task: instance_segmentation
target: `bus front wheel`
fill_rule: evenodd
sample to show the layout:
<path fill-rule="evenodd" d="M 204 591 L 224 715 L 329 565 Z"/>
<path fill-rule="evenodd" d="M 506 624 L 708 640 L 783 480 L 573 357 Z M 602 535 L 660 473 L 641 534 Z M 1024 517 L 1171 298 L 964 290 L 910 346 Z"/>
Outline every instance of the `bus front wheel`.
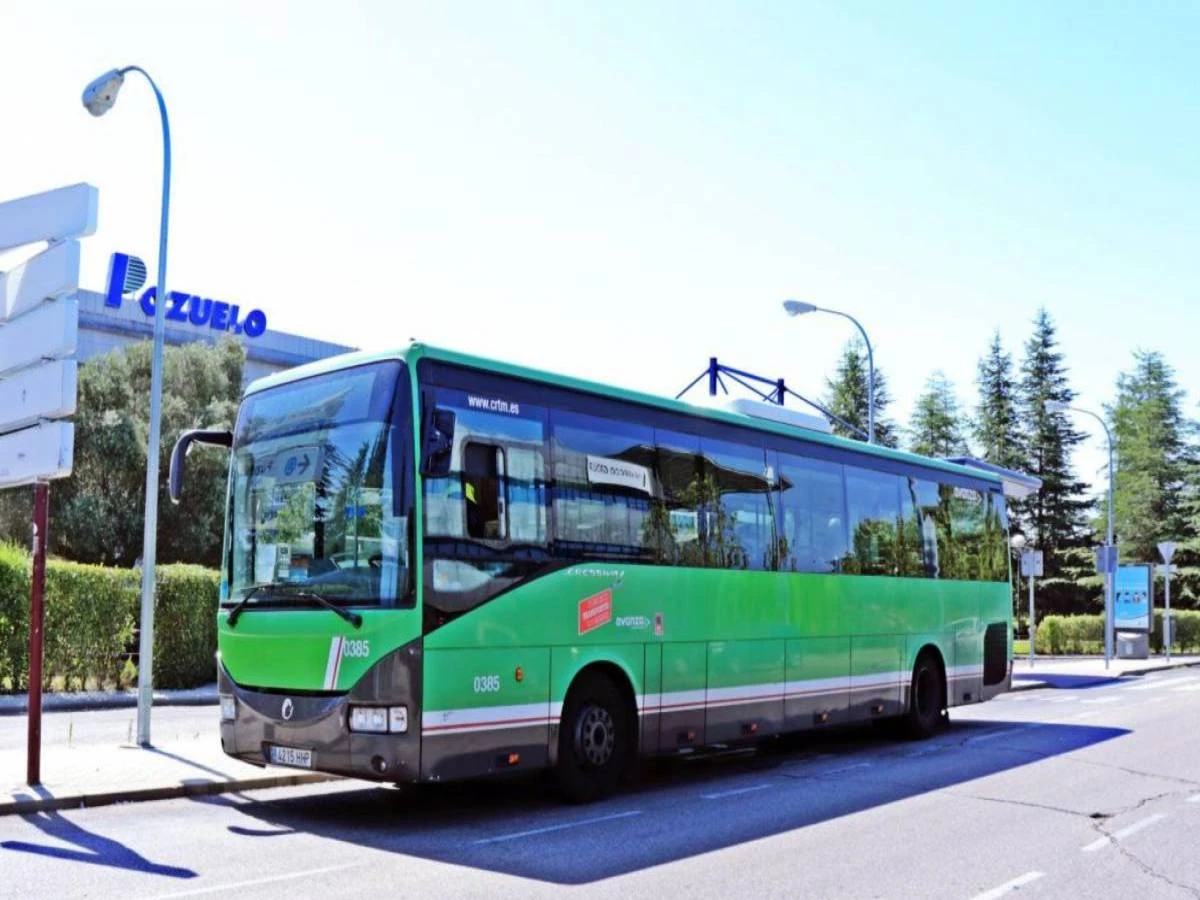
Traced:
<path fill-rule="evenodd" d="M 909 695 L 908 711 L 905 720 L 905 731 L 911 739 L 924 739 L 932 736 L 946 726 L 948 720 L 945 685 L 941 668 L 931 653 L 923 653 L 918 659 L 914 667 Z"/>
<path fill-rule="evenodd" d="M 612 793 L 629 767 L 634 749 L 633 722 L 637 721 L 631 714 L 623 697 L 610 678 L 597 672 L 585 672 L 572 687 L 564 704 L 558 739 L 558 755 L 555 773 L 560 791 L 571 802 L 590 802 L 604 797 Z"/>

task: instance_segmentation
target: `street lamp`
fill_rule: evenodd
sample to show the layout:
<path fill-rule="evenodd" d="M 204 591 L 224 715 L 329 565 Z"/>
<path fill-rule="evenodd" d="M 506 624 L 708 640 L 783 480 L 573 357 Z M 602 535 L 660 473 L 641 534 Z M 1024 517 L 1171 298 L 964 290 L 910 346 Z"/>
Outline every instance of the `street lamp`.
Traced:
<path fill-rule="evenodd" d="M 823 312 L 843 317 L 852 322 L 858 329 L 865 343 L 868 355 L 868 443 L 874 443 L 875 435 L 874 421 L 875 409 L 874 391 L 875 385 L 872 346 L 864 328 L 852 315 L 836 310 L 819 307 L 810 303 L 790 299 L 783 302 L 783 306 L 788 315 L 793 317 L 813 312 Z"/>
<path fill-rule="evenodd" d="M 136 65 L 106 72 L 87 85 L 82 96 L 83 105 L 94 116 L 102 116 L 113 106 L 127 73 L 136 72 L 144 76 L 154 93 L 160 114 L 163 140 L 163 171 L 157 285 L 155 292 L 151 380 L 151 398 L 147 460 L 144 536 L 142 563 L 137 726 L 138 744 L 150 747 L 150 716 L 152 697 L 155 568 L 161 426 L 163 350 L 165 329 L 167 246 L 171 156 L 168 117 L 163 97 L 154 81 L 146 71 Z"/>
<path fill-rule="evenodd" d="M 1100 424 L 1106 435 L 1108 450 L 1107 528 L 1105 561 L 1105 631 L 1104 640 L 1106 669 L 1108 668 L 1112 655 L 1113 574 L 1110 568 L 1113 561 L 1109 558 L 1113 552 L 1114 540 L 1114 462 L 1112 434 L 1107 424 L 1101 416 L 1089 410 L 1075 407 L 1064 401 L 1049 400 L 1043 405 L 1047 413 L 1058 413 L 1072 411 L 1092 417 Z"/>

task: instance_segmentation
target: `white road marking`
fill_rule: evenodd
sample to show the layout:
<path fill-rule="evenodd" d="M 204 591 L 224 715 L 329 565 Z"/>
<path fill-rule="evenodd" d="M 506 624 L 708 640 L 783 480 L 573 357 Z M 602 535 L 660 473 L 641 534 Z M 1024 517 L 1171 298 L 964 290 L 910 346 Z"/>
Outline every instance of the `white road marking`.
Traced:
<path fill-rule="evenodd" d="M 1035 881 L 1044 876 L 1044 872 L 1031 871 L 999 886 L 983 893 L 977 895 L 971 900 L 994 900 Z"/>
<path fill-rule="evenodd" d="M 154 900 L 168 900 L 168 898 L 177 898 L 190 897 L 268 884 L 340 871 L 362 866 L 361 862 L 346 864 L 283 874 L 244 881 L 211 886 L 182 892 L 160 895 Z"/>
<path fill-rule="evenodd" d="M 717 792 L 701 795 L 702 799 L 711 800 L 753 792 L 776 786 L 772 783 L 764 783 L 748 787 Z"/>
<path fill-rule="evenodd" d="M 1195 803 L 1200 803 L 1200 793 L 1189 798 L 1188 802 Z"/>
<path fill-rule="evenodd" d="M 502 842 L 530 836 L 544 834 L 601 822 L 616 820 L 641 815 L 642 810 L 634 810 L 609 815 L 590 818 L 562 824 L 533 829 L 477 840 L 472 843 L 477 845 Z"/>
<path fill-rule="evenodd" d="M 1090 711 L 1079 713 L 1072 716 L 1069 718 L 1076 720 L 1092 718 L 1101 715 L 1101 711 L 1097 710 Z"/>
<path fill-rule="evenodd" d="M 1189 684 L 1185 686 L 1172 687 L 1172 692 L 1179 693 L 1200 691 L 1200 684 Z"/>
<path fill-rule="evenodd" d="M 1082 848 L 1082 852 L 1093 852 L 1104 848 L 1112 842 L 1119 841 L 1148 827 L 1165 818 L 1165 814 L 1157 814 L 1141 820 L 1111 834 L 1101 838 Z"/>
<path fill-rule="evenodd" d="M 1154 679 L 1128 687 L 1126 690 L 1137 691 L 1155 690 L 1167 687 L 1171 687 L 1183 684 L 1196 682 L 1200 681 L 1200 676 L 1191 676 L 1187 677 L 1181 677 L 1161 679 Z"/>
<path fill-rule="evenodd" d="M 1105 704 L 1117 702 L 1122 698 L 1114 696 L 1108 696 L 1106 697 L 1092 698 L 1084 699 L 1081 703 L 1088 704 Z"/>
<path fill-rule="evenodd" d="M 999 730 L 986 733 L 969 739 L 968 743 L 976 743 L 994 739 L 994 738 L 1012 735 L 1029 729 L 1035 727 L 1036 723 L 1032 723 L 1011 728 L 1004 728 Z"/>
<path fill-rule="evenodd" d="M 1071 702 L 1080 698 L 1076 695 L 1071 695 L 1059 697 L 1049 698 L 1047 702 L 1052 703 L 1058 703 Z"/>
<path fill-rule="evenodd" d="M 825 770 L 813 774 L 820 776 L 824 776 L 838 774 L 862 768 L 871 767 L 873 763 L 867 762 L 862 762 L 833 769 Z"/>

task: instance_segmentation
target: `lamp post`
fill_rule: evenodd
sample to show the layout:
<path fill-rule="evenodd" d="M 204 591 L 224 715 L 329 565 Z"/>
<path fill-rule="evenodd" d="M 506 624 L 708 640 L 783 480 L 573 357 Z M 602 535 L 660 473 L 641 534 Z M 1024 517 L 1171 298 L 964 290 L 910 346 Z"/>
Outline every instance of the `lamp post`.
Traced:
<path fill-rule="evenodd" d="M 166 298 L 166 276 L 171 150 L 167 110 L 161 93 L 151 76 L 137 65 L 108 71 L 91 82 L 83 92 L 82 103 L 93 116 L 101 116 L 112 107 L 127 73 L 136 72 L 144 76 L 154 93 L 160 114 L 163 140 L 163 171 L 157 283 L 155 294 L 152 354 L 143 554 L 142 560 L 137 727 L 139 746 L 150 746 L 150 717 L 152 698 L 152 682 L 156 545 L 161 427 L 162 378 Z"/>
<path fill-rule="evenodd" d="M 874 417 L 875 413 L 875 385 L 873 359 L 873 350 L 868 335 L 859 321 L 849 314 L 837 310 L 819 307 L 810 303 L 790 299 L 783 302 L 783 306 L 788 315 L 793 317 L 813 312 L 823 312 L 839 316 L 849 320 L 856 326 L 864 341 L 868 355 L 868 443 L 873 444 L 875 439 Z"/>
<path fill-rule="evenodd" d="M 1112 655 L 1113 575 L 1112 569 L 1113 561 L 1110 557 L 1113 553 L 1114 537 L 1114 460 L 1112 435 L 1108 425 L 1101 416 L 1089 410 L 1073 406 L 1063 401 L 1048 400 L 1043 407 L 1049 413 L 1072 411 L 1094 418 L 1102 427 L 1107 438 L 1108 459 L 1107 525 L 1105 563 L 1105 628 L 1104 640 L 1105 656 L 1105 668 L 1109 667 Z"/>

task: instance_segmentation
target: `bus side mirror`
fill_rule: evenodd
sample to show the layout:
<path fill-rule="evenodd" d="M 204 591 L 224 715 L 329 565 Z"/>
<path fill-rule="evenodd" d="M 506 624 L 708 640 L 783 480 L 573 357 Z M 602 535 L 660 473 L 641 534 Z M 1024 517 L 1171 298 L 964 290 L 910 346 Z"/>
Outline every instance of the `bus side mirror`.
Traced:
<path fill-rule="evenodd" d="M 232 446 L 233 432 L 225 430 L 193 429 L 181 434 L 172 451 L 169 473 L 169 495 L 172 503 L 179 504 L 181 497 L 184 472 L 184 461 L 192 443 L 196 442 L 229 448 Z"/>
<path fill-rule="evenodd" d="M 434 407 L 426 417 L 422 455 L 421 474 L 426 477 L 443 477 L 449 474 L 456 418 L 454 411 Z"/>

